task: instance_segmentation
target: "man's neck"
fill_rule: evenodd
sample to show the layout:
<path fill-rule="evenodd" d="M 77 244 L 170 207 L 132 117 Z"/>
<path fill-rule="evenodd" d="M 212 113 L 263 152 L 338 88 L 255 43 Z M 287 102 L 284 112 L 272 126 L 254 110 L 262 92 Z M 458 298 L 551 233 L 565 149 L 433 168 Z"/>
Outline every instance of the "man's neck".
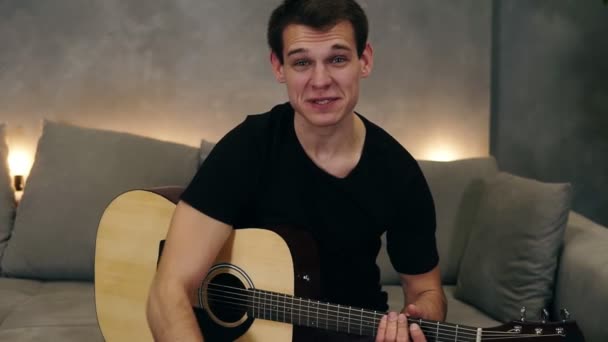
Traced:
<path fill-rule="evenodd" d="M 343 118 L 343 120 L 334 126 L 322 127 L 313 126 L 300 115 L 296 113 L 294 119 L 294 126 L 296 135 L 301 145 L 309 157 L 320 167 L 324 169 L 328 172 L 338 177 L 346 176 L 356 165 L 360 159 L 365 139 L 366 131 L 363 121 L 354 113 Z"/>

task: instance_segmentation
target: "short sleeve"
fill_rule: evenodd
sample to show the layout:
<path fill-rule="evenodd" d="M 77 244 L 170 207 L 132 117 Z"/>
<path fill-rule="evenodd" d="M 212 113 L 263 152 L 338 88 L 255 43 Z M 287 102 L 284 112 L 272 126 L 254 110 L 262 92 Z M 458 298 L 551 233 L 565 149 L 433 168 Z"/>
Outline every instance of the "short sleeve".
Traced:
<path fill-rule="evenodd" d="M 181 196 L 181 200 L 203 213 L 224 223 L 234 226 L 239 214 L 255 189 L 260 171 L 263 150 L 259 137 L 263 135 L 257 130 L 250 116 L 245 121 L 233 129 L 218 142 L 203 163 L 189 185 Z"/>
<path fill-rule="evenodd" d="M 431 192 L 424 176 L 416 161 L 412 159 L 407 172 L 400 173 L 402 181 L 398 182 L 393 193 L 393 203 L 396 205 L 394 219 L 387 231 L 387 250 L 392 264 L 396 271 L 403 274 L 421 274 L 430 271 L 437 265 L 439 260 L 435 238 L 436 224 L 435 208 Z"/>

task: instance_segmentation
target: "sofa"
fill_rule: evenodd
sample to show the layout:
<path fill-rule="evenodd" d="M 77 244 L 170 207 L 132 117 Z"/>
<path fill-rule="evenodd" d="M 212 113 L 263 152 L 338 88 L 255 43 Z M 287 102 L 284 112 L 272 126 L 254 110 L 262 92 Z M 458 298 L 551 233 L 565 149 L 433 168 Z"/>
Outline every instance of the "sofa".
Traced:
<path fill-rule="evenodd" d="M 44 121 L 33 166 L 20 201 L 17 206 L 6 163 L 8 150 L 2 124 L 0 131 L 0 341 L 104 341 L 96 319 L 93 278 L 96 228 L 105 207 L 118 195 L 129 190 L 171 185 L 185 186 L 214 145 L 204 140 L 198 148 L 129 134 L 75 126 L 64 123 Z M 419 161 L 434 197 L 437 217 L 437 242 L 440 258 L 441 276 L 448 302 L 447 322 L 477 327 L 492 327 L 512 319 L 520 319 L 520 306 L 527 306 L 526 320 L 538 320 L 540 309 L 546 307 L 551 315 L 550 320 L 561 320 L 560 309 L 566 308 L 590 342 L 608 341 L 608 327 L 601 321 L 608 316 L 608 230 L 570 209 L 572 188 L 569 184 L 548 184 L 499 171 L 494 157 L 485 157 L 448 162 Z M 377 259 L 383 288 L 387 292 L 391 309 L 400 310 L 404 299 L 398 276 L 391 267 L 384 241 Z"/>

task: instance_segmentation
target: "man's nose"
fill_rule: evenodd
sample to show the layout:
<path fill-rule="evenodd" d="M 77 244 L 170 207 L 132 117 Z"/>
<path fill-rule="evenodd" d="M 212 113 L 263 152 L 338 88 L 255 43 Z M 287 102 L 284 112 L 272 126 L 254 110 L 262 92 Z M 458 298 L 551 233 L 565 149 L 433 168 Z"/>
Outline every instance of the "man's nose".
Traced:
<path fill-rule="evenodd" d="M 320 88 L 329 86 L 331 82 L 331 77 L 330 72 L 326 66 L 322 64 L 320 64 L 314 67 L 311 83 L 313 87 Z"/>

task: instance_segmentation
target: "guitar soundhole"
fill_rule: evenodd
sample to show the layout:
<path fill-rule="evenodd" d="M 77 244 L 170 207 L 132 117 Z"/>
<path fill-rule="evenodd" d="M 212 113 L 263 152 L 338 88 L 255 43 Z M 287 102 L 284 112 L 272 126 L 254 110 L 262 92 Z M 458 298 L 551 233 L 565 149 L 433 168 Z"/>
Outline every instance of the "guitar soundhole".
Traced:
<path fill-rule="evenodd" d="M 249 300 L 248 302 L 245 295 L 248 292 L 242 282 L 234 275 L 227 273 L 220 273 L 212 279 L 208 285 L 208 301 L 209 309 L 218 320 L 228 324 L 238 322 L 244 317 L 247 312 Z"/>

